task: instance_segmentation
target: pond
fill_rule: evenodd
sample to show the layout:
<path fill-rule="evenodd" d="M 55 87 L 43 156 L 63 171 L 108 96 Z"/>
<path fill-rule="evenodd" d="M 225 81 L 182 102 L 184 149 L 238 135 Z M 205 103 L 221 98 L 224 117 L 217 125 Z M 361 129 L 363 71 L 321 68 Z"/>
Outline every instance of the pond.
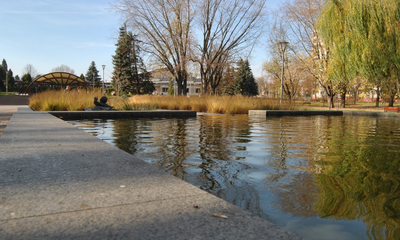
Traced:
<path fill-rule="evenodd" d="M 119 148 L 164 170 L 208 192 L 297 234 L 307 239 L 400 239 L 400 120 L 396 118 L 388 118 L 344 116 L 336 117 L 319 116 L 307 117 L 256 118 L 245 115 L 203 115 L 196 118 L 182 119 L 93 120 L 68 121 L 76 126 Z"/>

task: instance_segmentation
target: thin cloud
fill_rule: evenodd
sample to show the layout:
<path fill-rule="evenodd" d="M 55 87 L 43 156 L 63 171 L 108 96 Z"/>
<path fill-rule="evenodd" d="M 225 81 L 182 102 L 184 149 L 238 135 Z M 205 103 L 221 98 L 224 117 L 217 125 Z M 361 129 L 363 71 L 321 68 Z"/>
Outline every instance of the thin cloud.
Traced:
<path fill-rule="evenodd" d="M 80 42 L 74 45 L 78 48 L 115 48 L 115 46 L 114 44 L 110 44 L 98 42 Z"/>
<path fill-rule="evenodd" d="M 88 12 L 70 11 L 43 11 L 25 10 L 6 10 L 1 12 L 4 12 L 2 13 L 16 14 L 20 14 L 24 15 L 29 14 L 40 14 L 38 15 L 45 14 L 58 14 L 77 15 L 102 15 L 105 13 L 103 12 Z"/>

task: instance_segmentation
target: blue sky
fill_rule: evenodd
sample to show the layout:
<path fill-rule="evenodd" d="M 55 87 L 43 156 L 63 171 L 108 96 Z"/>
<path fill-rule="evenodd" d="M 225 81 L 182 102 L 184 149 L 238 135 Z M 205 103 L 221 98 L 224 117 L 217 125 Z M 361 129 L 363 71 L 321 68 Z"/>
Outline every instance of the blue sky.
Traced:
<path fill-rule="evenodd" d="M 42 74 L 48 73 L 54 68 L 64 64 L 75 70 L 76 75 L 85 74 L 91 62 L 94 61 L 102 77 L 102 64 L 106 65 L 105 74 L 106 81 L 110 81 L 113 69 L 111 56 L 115 53 L 115 45 L 118 35 L 118 30 L 121 25 L 119 15 L 109 10 L 112 0 L 9 0 L 0 0 L 0 62 L 3 58 L 7 61 L 8 67 L 16 75 L 22 77 L 23 69 L 27 64 L 31 64 Z M 255 76 L 261 75 L 260 67 L 265 58 L 266 51 L 260 48 L 250 60 Z M 267 0 L 267 5 L 274 8 L 285 0 Z"/>

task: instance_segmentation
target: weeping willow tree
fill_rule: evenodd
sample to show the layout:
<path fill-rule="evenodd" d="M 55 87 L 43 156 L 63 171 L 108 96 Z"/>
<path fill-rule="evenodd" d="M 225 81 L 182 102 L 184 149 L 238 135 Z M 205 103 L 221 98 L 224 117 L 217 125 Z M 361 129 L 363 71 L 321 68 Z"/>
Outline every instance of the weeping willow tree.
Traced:
<path fill-rule="evenodd" d="M 375 86 L 377 93 L 376 106 L 379 106 L 380 95 L 382 90 L 386 93 L 389 98 L 389 106 L 393 106 L 393 100 L 398 91 L 400 66 L 400 2 L 397 0 L 327 0 L 323 11 L 320 16 L 318 26 L 319 30 L 330 50 L 330 64 L 327 74 L 334 79 L 344 92 L 343 86 L 350 80 L 358 75 L 366 79 Z"/>
<path fill-rule="evenodd" d="M 353 36 L 353 32 L 349 29 L 350 27 L 347 23 L 347 13 L 348 5 L 351 4 L 350 1 L 337 1 L 327 1 L 317 23 L 317 27 L 325 43 L 329 47 L 330 53 L 330 59 L 326 72 L 327 76 L 332 82 L 335 89 L 341 98 L 341 106 L 345 108 L 345 99 L 349 86 L 349 82 L 356 77 L 356 69 L 354 64 L 354 45 L 352 40 Z"/>
<path fill-rule="evenodd" d="M 386 44 L 387 62 L 387 69 L 386 69 L 388 77 L 387 78 L 383 85 L 383 89 L 387 94 L 389 98 L 389 106 L 393 106 L 395 96 L 399 93 L 400 79 L 400 1 L 396 0 L 384 0 L 382 7 L 378 10 L 379 19 L 382 19 L 384 24 L 381 30 L 383 36 L 381 40 L 386 42 L 380 44 Z M 379 56 L 384 58 L 384 54 Z"/>
<path fill-rule="evenodd" d="M 356 0 L 349 11 L 354 12 L 349 18 L 354 26 L 352 29 L 355 33 L 357 37 L 352 40 L 358 43 L 356 50 L 360 52 L 358 56 L 357 62 L 362 75 L 376 86 L 377 92 L 376 106 L 379 106 L 380 91 L 382 90 L 390 96 L 389 106 L 393 106 L 393 99 L 397 92 L 396 81 L 398 82 L 399 62 L 400 32 L 399 24 L 400 12 L 400 4 L 398 0 Z"/>

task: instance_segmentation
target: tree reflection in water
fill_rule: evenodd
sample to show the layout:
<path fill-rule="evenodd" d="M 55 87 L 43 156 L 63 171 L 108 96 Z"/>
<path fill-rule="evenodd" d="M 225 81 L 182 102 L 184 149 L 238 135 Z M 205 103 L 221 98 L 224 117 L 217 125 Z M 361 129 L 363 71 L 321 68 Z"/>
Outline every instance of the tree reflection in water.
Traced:
<path fill-rule="evenodd" d="M 209 115 L 191 119 L 150 119 L 81 122 L 77 121 L 72 123 L 138 157 L 162 168 L 174 175 L 234 204 L 290 230 L 299 233 L 307 239 L 319 239 L 318 228 L 331 230 L 325 234 L 324 239 L 336 239 L 341 233 L 347 239 L 400 239 L 400 128 L 400 120 L 396 118 L 344 117 L 293 117 L 254 119 L 245 116 Z"/>

